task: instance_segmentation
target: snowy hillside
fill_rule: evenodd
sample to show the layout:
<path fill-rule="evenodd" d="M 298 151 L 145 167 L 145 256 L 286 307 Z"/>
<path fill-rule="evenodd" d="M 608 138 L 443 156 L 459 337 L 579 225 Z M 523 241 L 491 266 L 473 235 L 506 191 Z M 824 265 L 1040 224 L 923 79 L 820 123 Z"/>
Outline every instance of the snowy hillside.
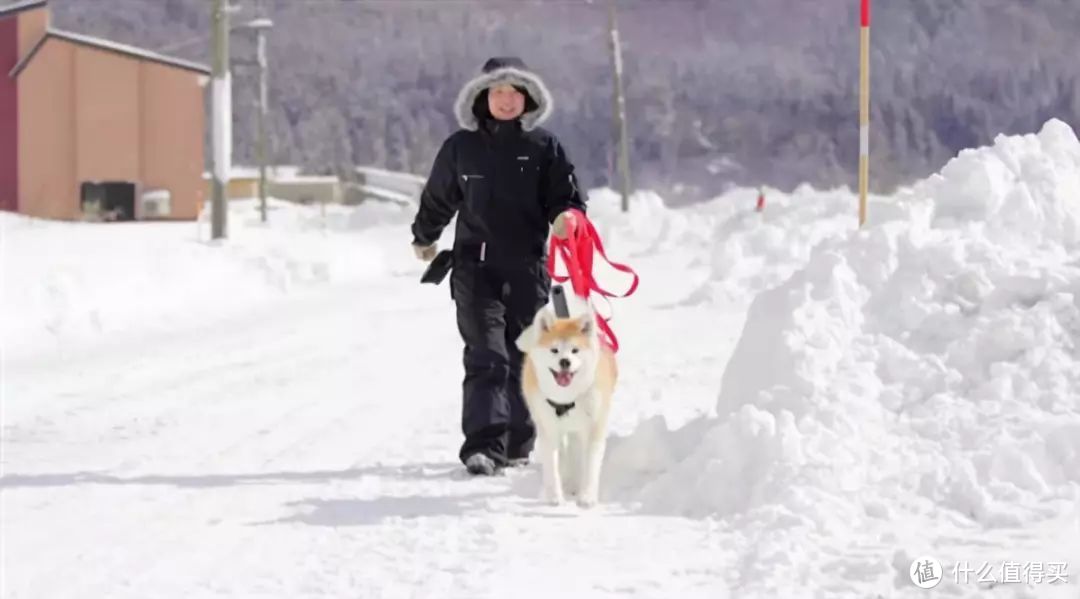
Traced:
<path fill-rule="evenodd" d="M 715 598 L 830 597 L 1080 597 L 1080 167 L 1080 142 L 1068 126 L 1053 120 L 1035 135 L 998 138 L 993 146 L 965 151 L 935 176 L 891 197 L 873 197 L 868 227 L 856 227 L 857 199 L 847 190 L 770 192 L 764 213 L 753 212 L 756 191 L 736 190 L 705 204 L 671 210 L 657 195 L 639 193 L 627 215 L 610 189 L 593 192 L 590 211 L 613 260 L 630 263 L 643 277 L 638 294 L 612 303 L 622 374 L 598 509 L 541 505 L 538 464 L 491 479 L 467 479 L 457 461 L 461 351 L 447 288 L 418 285 L 421 268 L 408 249 L 410 214 L 389 208 L 314 210 L 277 203 L 266 227 L 250 202 L 233 206 L 231 240 L 209 244 L 206 224 L 59 224 L 3 215 L 3 474 L 3 597 L 688 597 Z M 940 561 L 942 581 L 930 592 L 915 587 L 908 570 L 925 556 Z M 627 278 L 605 270 L 603 281 L 618 292 Z M 999 584 L 1038 576 L 1042 584 Z"/>
<path fill-rule="evenodd" d="M 551 124 L 579 168 L 585 186 L 617 185 L 611 127 L 611 78 L 605 2 L 560 0 L 419 2 L 327 0 L 237 0 L 236 23 L 251 20 L 259 3 L 276 25 L 269 39 L 272 161 L 321 169 L 344 160 L 425 174 L 444 136 L 453 129 L 452 103 L 458 89 L 491 55 L 517 54 L 544 76 L 557 102 Z M 730 182 L 753 186 L 765 181 L 788 191 L 806 180 L 820 187 L 856 183 L 857 121 L 859 3 L 854 1 L 756 0 L 751 11 L 737 0 L 620 0 L 618 18 L 623 46 L 629 141 L 634 181 L 643 187 L 672 186 L 667 202 L 674 206 L 677 184 L 696 198 Z M 989 142 L 993 132 L 1029 132 L 1053 115 L 1080 126 L 1080 66 L 1073 58 L 1080 53 L 1080 13 L 1074 0 L 908 0 L 874 2 L 871 68 L 871 185 L 884 190 L 936 171 L 959 149 Z M 58 26 L 211 64 L 210 15 L 205 0 L 52 0 Z M 255 57 L 255 36 L 238 29 L 231 45 L 236 106 L 253 107 L 257 100 L 257 70 L 242 65 Z M 233 124 L 238 162 L 255 163 L 256 119 L 237 110 Z"/>

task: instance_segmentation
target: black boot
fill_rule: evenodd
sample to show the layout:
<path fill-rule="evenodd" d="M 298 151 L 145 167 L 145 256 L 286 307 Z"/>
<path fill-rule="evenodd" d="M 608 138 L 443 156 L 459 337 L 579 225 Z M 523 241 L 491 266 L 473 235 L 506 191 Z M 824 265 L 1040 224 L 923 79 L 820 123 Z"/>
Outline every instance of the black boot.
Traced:
<path fill-rule="evenodd" d="M 489 457 L 483 453 L 478 452 L 471 455 L 466 458 L 465 463 L 466 468 L 469 473 L 475 475 L 480 475 L 491 476 L 496 474 L 498 470 L 496 463 Z"/>

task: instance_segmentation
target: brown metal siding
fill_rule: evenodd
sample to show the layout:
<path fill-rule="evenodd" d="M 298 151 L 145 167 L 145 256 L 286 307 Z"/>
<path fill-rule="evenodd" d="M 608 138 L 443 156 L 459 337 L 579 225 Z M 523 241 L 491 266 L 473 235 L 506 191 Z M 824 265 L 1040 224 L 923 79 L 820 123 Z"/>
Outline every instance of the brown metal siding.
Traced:
<path fill-rule="evenodd" d="M 39 217 L 68 219 L 77 217 L 78 192 L 75 180 L 75 154 L 71 135 L 75 127 L 73 76 L 74 49 L 71 45 L 47 42 L 18 78 L 19 114 L 19 212 Z"/>
<path fill-rule="evenodd" d="M 18 13 L 18 54 L 20 59 L 36 44 L 45 33 L 49 23 L 49 10 L 45 7 L 34 9 Z"/>
<path fill-rule="evenodd" d="M 171 218 L 192 219 L 196 217 L 198 201 L 204 200 L 205 186 L 202 177 L 204 157 L 204 138 L 203 89 L 199 84 L 199 74 L 170 67 L 159 63 L 141 62 L 142 118 L 141 124 L 142 160 L 142 180 L 145 189 L 156 188 L 168 189 L 171 194 Z"/>
<path fill-rule="evenodd" d="M 191 219 L 196 216 L 198 202 L 204 198 L 203 163 L 204 103 L 198 73 L 51 38 L 19 77 L 19 103 L 30 108 L 20 112 L 20 212 L 48 218 L 75 219 L 80 217 L 79 191 L 82 181 L 129 181 L 137 184 L 137 194 L 151 189 L 168 189 L 171 196 L 171 218 Z"/>
<path fill-rule="evenodd" d="M 140 174 L 139 154 L 140 142 L 139 125 L 141 121 L 139 107 L 139 62 L 116 54 L 83 46 L 75 46 L 75 120 L 74 143 L 76 150 L 76 179 L 79 184 L 85 181 L 119 181 L 138 182 Z"/>

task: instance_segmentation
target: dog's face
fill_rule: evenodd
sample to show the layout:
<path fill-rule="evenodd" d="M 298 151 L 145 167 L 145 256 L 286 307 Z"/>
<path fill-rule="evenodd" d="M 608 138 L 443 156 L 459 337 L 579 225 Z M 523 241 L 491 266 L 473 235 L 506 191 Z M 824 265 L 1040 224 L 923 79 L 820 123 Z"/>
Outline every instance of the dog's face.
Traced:
<path fill-rule="evenodd" d="M 520 350 L 528 354 L 536 366 L 538 377 L 547 377 L 560 387 L 566 388 L 577 382 L 587 384 L 591 376 L 584 376 L 592 373 L 595 369 L 598 355 L 595 319 L 591 312 L 575 318 L 557 318 L 546 309 L 541 309 L 533 323 L 516 341 Z"/>

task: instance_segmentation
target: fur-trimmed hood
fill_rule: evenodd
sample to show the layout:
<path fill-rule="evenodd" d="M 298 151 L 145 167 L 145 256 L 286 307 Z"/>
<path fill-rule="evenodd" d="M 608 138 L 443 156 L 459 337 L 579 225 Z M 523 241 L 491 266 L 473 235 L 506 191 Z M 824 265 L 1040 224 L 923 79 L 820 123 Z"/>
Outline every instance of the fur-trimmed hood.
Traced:
<path fill-rule="evenodd" d="M 549 91 L 541 78 L 535 73 L 529 70 L 521 59 L 516 57 L 498 57 L 489 59 L 484 65 L 481 74 L 467 82 L 460 91 L 454 105 L 454 112 L 458 123 L 462 128 L 475 131 L 479 125 L 479 118 L 476 112 L 478 98 L 491 86 L 506 83 L 523 88 L 527 95 L 525 110 L 520 119 L 523 130 L 531 130 L 538 126 L 548 118 L 552 110 L 553 100 Z M 486 111 L 486 105 L 480 109 Z"/>

